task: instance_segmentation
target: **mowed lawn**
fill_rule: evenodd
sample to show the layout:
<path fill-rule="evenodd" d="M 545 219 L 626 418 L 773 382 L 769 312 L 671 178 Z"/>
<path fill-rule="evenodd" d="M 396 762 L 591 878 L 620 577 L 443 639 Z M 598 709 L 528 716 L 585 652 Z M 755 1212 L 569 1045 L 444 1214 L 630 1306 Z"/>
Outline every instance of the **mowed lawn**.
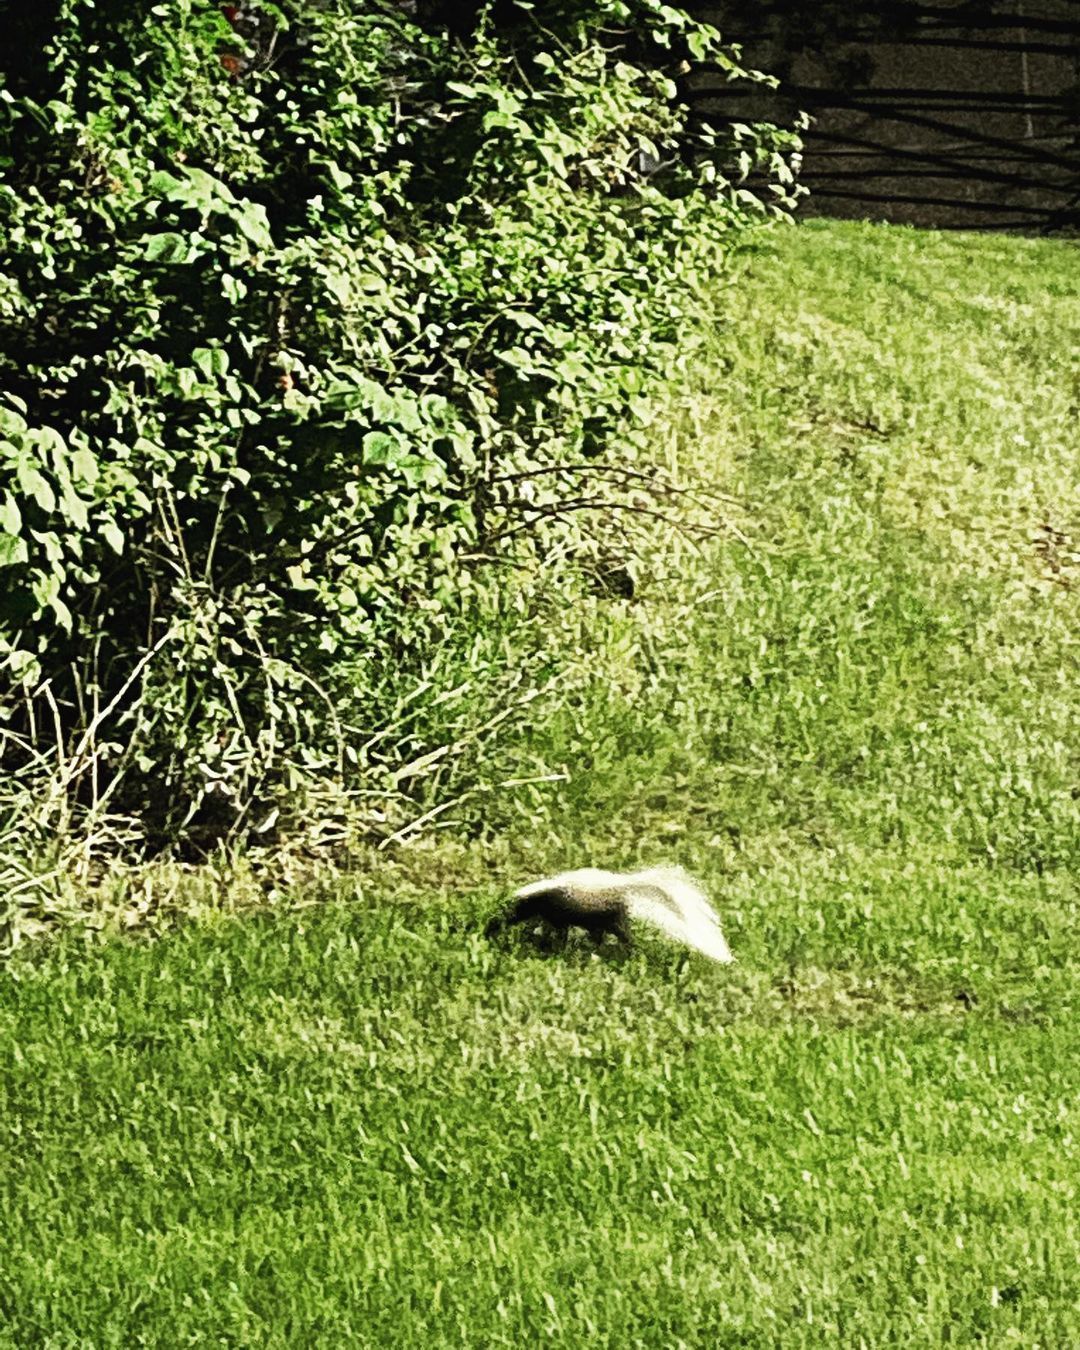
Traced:
<path fill-rule="evenodd" d="M 1080 1346 L 1080 896 L 1080 468 L 1080 267 L 1073 244 L 818 224 L 782 234 L 741 294 L 720 299 L 725 324 L 676 401 L 678 453 L 714 463 L 717 486 L 742 503 L 738 533 L 691 561 L 668 604 L 644 598 L 596 638 L 597 677 L 576 713 L 522 729 L 522 771 L 564 766 L 570 780 L 508 813 L 483 846 L 445 845 L 239 916 L 212 909 L 158 933 L 90 940 L 76 932 L 21 949 L 0 977 L 0 1344 L 13 1346 L 1042 1346 Z M 629 958 L 574 942 L 554 956 L 526 940 L 486 941 L 482 921 L 520 879 L 576 861 L 628 865 L 665 857 L 693 866 L 716 898 L 738 964 L 720 969 L 645 935 Z"/>

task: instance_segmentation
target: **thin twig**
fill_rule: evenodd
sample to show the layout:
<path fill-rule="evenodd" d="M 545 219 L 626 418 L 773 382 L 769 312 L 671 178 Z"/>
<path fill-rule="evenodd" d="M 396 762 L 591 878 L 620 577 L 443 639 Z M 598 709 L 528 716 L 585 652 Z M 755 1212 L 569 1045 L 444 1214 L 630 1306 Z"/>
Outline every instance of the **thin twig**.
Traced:
<path fill-rule="evenodd" d="M 516 482 L 559 473 L 595 473 L 619 476 L 644 482 L 658 491 L 680 496 L 709 498 L 740 506 L 744 504 L 736 497 L 709 488 L 689 488 L 665 481 L 656 475 L 622 466 L 594 462 L 585 464 L 551 465 L 494 476 L 489 482 L 494 483 Z"/>
<path fill-rule="evenodd" d="M 43 810 L 47 811 L 60 794 L 66 791 L 83 770 L 85 766 L 83 762 L 87 748 L 92 742 L 100 726 L 115 709 L 152 659 L 174 635 L 173 630 L 169 628 L 158 640 L 151 649 L 142 656 L 120 688 L 107 705 L 96 714 L 82 734 L 75 748 L 65 762 L 63 770 L 59 773 L 43 806 Z"/>
<path fill-rule="evenodd" d="M 380 842 L 378 846 L 378 851 L 382 851 L 395 843 L 400 842 L 446 811 L 460 804 L 477 790 L 470 790 L 456 798 L 441 804 L 429 810 L 419 817 L 408 823 Z"/>
<path fill-rule="evenodd" d="M 542 518 L 556 518 L 578 510 L 623 511 L 657 520 L 681 533 L 692 543 L 698 543 L 694 536 L 712 537 L 719 533 L 719 528 L 679 520 L 663 512 L 647 507 L 600 498 L 587 499 L 583 498 L 544 506 L 526 502 L 510 503 L 524 510 L 536 512 L 536 517 L 491 536 L 485 541 L 489 545 L 517 535 L 530 529 Z"/>
<path fill-rule="evenodd" d="M 570 775 L 565 772 L 555 772 L 549 774 L 526 778 L 506 779 L 495 786 L 503 788 L 559 782 L 570 782 Z"/>

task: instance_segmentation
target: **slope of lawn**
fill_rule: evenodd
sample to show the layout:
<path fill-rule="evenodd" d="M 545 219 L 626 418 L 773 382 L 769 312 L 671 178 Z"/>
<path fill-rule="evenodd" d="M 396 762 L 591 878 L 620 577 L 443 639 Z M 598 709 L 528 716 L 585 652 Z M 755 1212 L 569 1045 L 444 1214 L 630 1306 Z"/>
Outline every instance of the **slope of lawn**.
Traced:
<path fill-rule="evenodd" d="M 194 917 L 153 937 L 63 937 L 16 954 L 0 981 L 0 1346 L 103 1346 L 1068 1346 L 1080 1344 L 1080 1038 L 1077 869 L 1080 864 L 1080 264 L 1073 244 L 818 223 L 782 234 L 764 254 L 656 428 L 675 462 L 727 493 L 732 530 L 701 555 L 687 551 L 580 641 L 578 708 L 520 728 L 521 777 L 563 772 L 566 780 L 495 804 L 482 846 L 446 840 L 247 915 L 206 876 L 187 882 Z M 483 939 L 482 923 L 513 881 L 584 861 L 626 866 L 664 856 L 693 866 L 717 898 L 738 965 L 719 969 L 645 936 L 630 956 Z"/>

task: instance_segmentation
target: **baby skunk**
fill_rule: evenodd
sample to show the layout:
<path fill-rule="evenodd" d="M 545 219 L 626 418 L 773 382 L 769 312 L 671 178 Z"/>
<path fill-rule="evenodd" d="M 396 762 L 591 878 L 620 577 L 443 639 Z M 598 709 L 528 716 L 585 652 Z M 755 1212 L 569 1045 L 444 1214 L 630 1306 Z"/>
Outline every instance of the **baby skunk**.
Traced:
<path fill-rule="evenodd" d="M 598 943 L 608 931 L 628 945 L 631 939 L 630 919 L 644 920 L 675 940 L 719 962 L 728 963 L 734 959 L 721 930 L 718 917 L 698 885 L 679 868 L 659 868 L 624 874 L 586 867 L 529 884 L 515 893 L 513 906 L 488 925 L 489 936 L 510 925 L 540 919 L 563 931 L 575 926 L 585 929 Z"/>

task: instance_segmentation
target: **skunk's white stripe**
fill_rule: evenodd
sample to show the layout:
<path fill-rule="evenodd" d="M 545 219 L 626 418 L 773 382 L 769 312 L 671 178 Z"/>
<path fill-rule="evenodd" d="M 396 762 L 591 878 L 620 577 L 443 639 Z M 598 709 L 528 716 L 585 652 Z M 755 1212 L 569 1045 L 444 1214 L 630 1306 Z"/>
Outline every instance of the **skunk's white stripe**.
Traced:
<path fill-rule="evenodd" d="M 567 872 L 524 886 L 515 892 L 515 899 L 524 899 L 553 890 L 577 890 L 587 893 L 592 893 L 622 888 L 631 876 L 590 868 Z"/>

